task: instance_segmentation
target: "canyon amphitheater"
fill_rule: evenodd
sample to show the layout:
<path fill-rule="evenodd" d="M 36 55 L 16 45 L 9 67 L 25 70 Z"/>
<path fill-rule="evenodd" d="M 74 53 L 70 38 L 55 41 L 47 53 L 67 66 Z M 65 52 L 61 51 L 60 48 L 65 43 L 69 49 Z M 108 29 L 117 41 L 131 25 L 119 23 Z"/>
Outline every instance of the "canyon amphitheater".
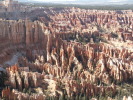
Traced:
<path fill-rule="evenodd" d="M 1 14 L 0 25 L 0 100 L 132 100 L 133 96 L 133 11 L 127 10 L 118 11 L 98 10 L 88 10 L 76 8 L 54 8 L 50 7 L 48 8 L 37 8 L 30 11 L 26 13 L 22 12 L 17 13 L 17 20 L 13 19 L 14 17 L 14 11 L 9 12 L 10 18 L 6 19 Z"/>

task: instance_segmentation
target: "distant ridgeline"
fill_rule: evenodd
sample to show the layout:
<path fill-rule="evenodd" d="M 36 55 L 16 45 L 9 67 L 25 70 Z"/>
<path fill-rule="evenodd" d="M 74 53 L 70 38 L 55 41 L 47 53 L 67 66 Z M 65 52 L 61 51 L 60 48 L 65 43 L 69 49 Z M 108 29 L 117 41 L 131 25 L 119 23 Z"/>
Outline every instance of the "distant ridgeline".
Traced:
<path fill-rule="evenodd" d="M 133 4 L 129 4 L 117 5 L 109 4 L 111 5 L 93 5 L 85 4 L 87 5 L 73 4 L 61 4 L 47 3 L 36 3 L 33 5 L 31 6 L 41 7 L 39 6 L 46 7 L 54 7 L 58 8 L 71 7 L 77 7 L 83 9 L 89 9 L 104 10 L 133 10 Z"/>

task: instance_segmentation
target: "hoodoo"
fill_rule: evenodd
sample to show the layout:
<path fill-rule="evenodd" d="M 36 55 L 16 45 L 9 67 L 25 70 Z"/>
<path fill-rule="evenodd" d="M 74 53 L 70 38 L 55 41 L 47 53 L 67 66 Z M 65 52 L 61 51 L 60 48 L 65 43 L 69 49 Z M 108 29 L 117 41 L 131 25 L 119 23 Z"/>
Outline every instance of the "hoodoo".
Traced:
<path fill-rule="evenodd" d="M 133 80 L 133 12 L 129 10 L 121 10 L 121 14 L 114 10 L 113 11 L 103 10 L 88 10 L 77 8 L 45 8 L 33 7 L 32 10 L 29 6 L 23 5 L 28 9 L 26 13 L 22 13 L 23 6 L 18 6 L 21 5 L 17 1 L 9 0 L 5 0 L 0 3 L 1 6 L 0 13 L 4 13 L 11 14 L 17 10 L 21 12 L 21 14 L 18 12 L 16 18 L 20 20 L 12 20 L 14 15 L 10 15 L 10 19 L 5 19 L 1 16 L 0 25 L 0 99 L 5 100 L 73 100 L 103 100 L 104 96 L 108 100 L 114 100 L 110 98 L 115 98 L 115 100 L 132 100 L 127 98 L 132 98 L 133 92 L 133 88 L 132 84 Z"/>

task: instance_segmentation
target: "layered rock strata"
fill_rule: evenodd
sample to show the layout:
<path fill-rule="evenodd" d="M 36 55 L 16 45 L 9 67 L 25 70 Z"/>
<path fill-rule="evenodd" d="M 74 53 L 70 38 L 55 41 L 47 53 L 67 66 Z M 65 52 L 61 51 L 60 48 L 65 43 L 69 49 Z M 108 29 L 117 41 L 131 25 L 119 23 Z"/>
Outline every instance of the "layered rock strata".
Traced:
<path fill-rule="evenodd" d="M 96 96 L 100 97 L 113 96 L 117 95 L 119 91 L 119 84 L 128 84 L 132 83 L 133 79 L 133 50 L 132 46 L 133 36 L 132 20 L 133 18 L 131 14 L 125 11 L 122 11 L 123 14 L 119 14 L 114 11 L 93 11 L 77 9 L 65 9 L 64 12 L 59 13 L 53 10 L 49 17 L 50 21 L 45 23 L 45 18 L 40 18 L 39 21 L 34 21 L 34 22 L 27 20 L 11 21 L 1 20 L 0 27 L 0 61 L 1 67 L 6 68 L 8 80 L 5 81 L 5 85 L 9 88 L 3 89 L 2 93 L 2 97 L 8 99 L 6 100 L 11 100 L 15 99 L 20 100 L 45 100 L 53 98 L 60 99 L 60 98 L 76 100 L 83 98 L 89 99 Z M 4 63 L 10 59 L 17 52 L 22 53 L 22 56 L 18 57 L 16 64 L 12 65 L 5 65 Z M 126 97 L 122 97 L 126 99 Z"/>

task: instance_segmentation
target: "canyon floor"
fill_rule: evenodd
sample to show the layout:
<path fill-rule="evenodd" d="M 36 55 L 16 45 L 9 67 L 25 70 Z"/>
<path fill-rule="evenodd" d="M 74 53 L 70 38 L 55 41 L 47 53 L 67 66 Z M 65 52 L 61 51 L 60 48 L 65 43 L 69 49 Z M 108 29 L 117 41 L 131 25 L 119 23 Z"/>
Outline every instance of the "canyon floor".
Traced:
<path fill-rule="evenodd" d="M 35 9 L 31 12 L 26 14 L 27 18 L 24 18 L 25 15 L 19 16 L 19 20 L 5 19 L 1 18 L 0 23 L 0 100 L 132 100 L 133 98 L 133 10 L 110 11 L 112 10 L 88 10 L 71 7 L 67 8 L 56 8 L 48 7 L 50 8 Z"/>

